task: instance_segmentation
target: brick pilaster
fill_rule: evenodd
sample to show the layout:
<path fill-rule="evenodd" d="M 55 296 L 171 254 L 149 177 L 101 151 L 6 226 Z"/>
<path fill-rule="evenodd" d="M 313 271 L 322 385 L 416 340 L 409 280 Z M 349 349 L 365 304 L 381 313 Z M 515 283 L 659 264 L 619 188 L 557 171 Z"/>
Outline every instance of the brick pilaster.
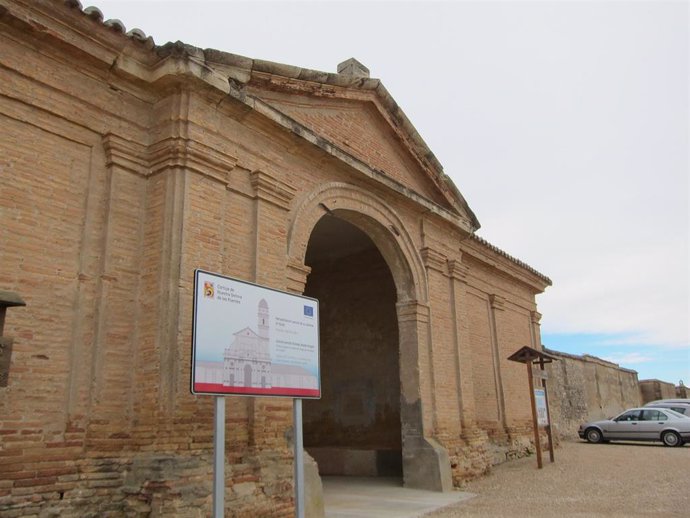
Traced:
<path fill-rule="evenodd" d="M 463 435 L 467 430 L 475 427 L 475 410 L 474 387 L 472 353 L 470 345 L 467 288 L 467 279 L 469 272 L 469 267 L 460 260 L 449 260 L 447 265 L 451 290 L 451 309 L 454 326 L 454 334 L 456 369 L 456 378 L 459 402 L 459 412 L 461 420 Z"/>

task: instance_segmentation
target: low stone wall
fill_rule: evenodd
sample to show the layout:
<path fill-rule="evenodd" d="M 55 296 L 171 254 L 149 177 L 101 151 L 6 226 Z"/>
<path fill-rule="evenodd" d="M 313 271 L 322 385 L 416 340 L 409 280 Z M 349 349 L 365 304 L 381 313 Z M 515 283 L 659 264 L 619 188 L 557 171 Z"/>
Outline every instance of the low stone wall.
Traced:
<path fill-rule="evenodd" d="M 676 388 L 674 384 L 655 379 L 639 380 L 639 387 L 641 395 L 642 404 L 661 399 L 673 399 L 677 397 L 676 392 Z"/>
<path fill-rule="evenodd" d="M 616 364 L 590 355 L 579 356 L 546 349 L 545 351 L 560 359 L 547 366 L 548 376 L 549 402 L 554 434 L 560 438 L 577 438 L 577 428 L 582 422 L 610 417 L 630 407 L 639 406 L 641 402 L 636 371 L 623 368 Z"/>

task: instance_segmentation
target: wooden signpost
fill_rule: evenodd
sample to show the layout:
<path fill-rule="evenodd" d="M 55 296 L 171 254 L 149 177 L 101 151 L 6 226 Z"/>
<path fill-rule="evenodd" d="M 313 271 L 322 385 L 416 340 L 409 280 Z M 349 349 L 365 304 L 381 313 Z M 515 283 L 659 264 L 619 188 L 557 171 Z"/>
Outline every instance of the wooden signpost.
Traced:
<path fill-rule="evenodd" d="M 517 362 L 526 364 L 531 405 L 535 445 L 537 454 L 537 463 L 540 470 L 543 466 L 541 444 L 539 430 L 543 426 L 547 432 L 550 461 L 554 463 L 554 454 L 552 430 L 548 401 L 548 394 L 546 381 L 548 377 L 543 365 L 559 359 L 552 355 L 526 346 L 513 353 L 508 359 Z M 535 389 L 535 378 L 540 381 Z"/>

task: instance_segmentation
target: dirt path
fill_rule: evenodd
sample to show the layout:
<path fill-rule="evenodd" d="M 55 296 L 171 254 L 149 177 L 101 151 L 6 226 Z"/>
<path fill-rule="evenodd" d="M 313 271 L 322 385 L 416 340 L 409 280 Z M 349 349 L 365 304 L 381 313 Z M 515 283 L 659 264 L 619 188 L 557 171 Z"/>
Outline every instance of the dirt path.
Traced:
<path fill-rule="evenodd" d="M 424 518 L 450 518 L 470 516 L 495 517 L 638 516 L 690 516 L 690 444 L 680 448 L 669 448 L 655 443 L 614 443 L 594 445 L 582 442 L 565 442 L 555 451 L 555 464 L 548 462 L 548 451 L 545 457 L 544 469 L 537 470 L 535 456 L 497 466 L 489 476 L 467 484 L 461 489 L 479 495 L 468 501 L 427 515 Z"/>

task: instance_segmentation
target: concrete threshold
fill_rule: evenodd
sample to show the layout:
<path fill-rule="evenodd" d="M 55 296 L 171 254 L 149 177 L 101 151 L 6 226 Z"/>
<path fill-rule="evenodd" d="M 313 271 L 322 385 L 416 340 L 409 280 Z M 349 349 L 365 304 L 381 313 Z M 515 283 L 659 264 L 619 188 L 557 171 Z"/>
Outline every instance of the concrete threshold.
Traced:
<path fill-rule="evenodd" d="M 326 518 L 418 518 L 428 513 L 473 497 L 474 494 L 455 490 L 446 493 L 404 488 L 400 478 L 333 477 L 327 476 L 322 478 L 325 513 Z"/>

